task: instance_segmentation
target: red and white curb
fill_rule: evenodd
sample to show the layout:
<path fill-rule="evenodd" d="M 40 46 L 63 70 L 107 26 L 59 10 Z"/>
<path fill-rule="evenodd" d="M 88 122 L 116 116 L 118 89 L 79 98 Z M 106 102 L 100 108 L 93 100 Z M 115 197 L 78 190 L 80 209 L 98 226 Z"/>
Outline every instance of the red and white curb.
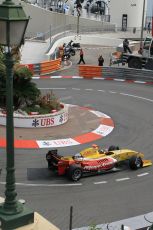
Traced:
<path fill-rule="evenodd" d="M 153 82 L 141 81 L 132 80 L 120 79 L 109 77 L 103 78 L 105 77 L 92 77 L 94 78 L 90 78 L 90 80 L 99 80 L 116 81 L 130 83 L 142 84 L 151 85 L 153 84 Z M 31 78 L 35 80 L 44 79 L 88 79 L 83 77 L 77 76 L 35 76 Z"/>
<path fill-rule="evenodd" d="M 41 148 L 47 148 L 64 147 L 73 146 L 88 143 L 102 138 L 108 135 L 113 131 L 114 127 L 114 123 L 111 117 L 99 111 L 95 111 L 85 107 L 81 107 L 81 109 L 83 109 L 87 110 L 92 113 L 96 115 L 99 119 L 100 124 L 96 129 L 91 132 L 87 133 L 71 138 L 72 137 L 62 139 L 50 140 L 15 140 L 14 144 L 15 146 L 15 148 L 36 148 L 34 149 Z M 0 147 L 6 147 L 6 140 L 2 138 L 0 140 Z M 71 107 L 76 107 L 76 105 L 68 105 Z"/>

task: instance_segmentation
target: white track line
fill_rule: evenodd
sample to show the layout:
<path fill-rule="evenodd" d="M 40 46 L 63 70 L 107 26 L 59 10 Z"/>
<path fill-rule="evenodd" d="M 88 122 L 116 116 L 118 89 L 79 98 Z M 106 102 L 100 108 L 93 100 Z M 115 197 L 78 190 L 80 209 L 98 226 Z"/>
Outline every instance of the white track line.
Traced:
<path fill-rule="evenodd" d="M 146 98 L 134 95 L 123 93 L 119 93 L 122 95 L 136 98 L 148 101 L 153 102 L 153 100 Z"/>
<path fill-rule="evenodd" d="M 82 90 L 79 88 L 72 88 L 72 90 Z"/>
<path fill-rule="evenodd" d="M 116 179 L 115 181 L 119 182 L 122 181 L 129 180 L 131 178 L 127 177 L 125 178 Z"/>
<path fill-rule="evenodd" d="M 137 177 L 140 177 L 148 175 L 150 173 L 145 172 L 147 173 L 138 174 Z"/>
<path fill-rule="evenodd" d="M 38 88 L 41 90 L 66 90 L 66 88 Z"/>
<path fill-rule="evenodd" d="M 114 94 L 118 93 L 114 91 L 109 91 L 109 93 Z"/>
<path fill-rule="evenodd" d="M 95 185 L 100 184 L 105 184 L 109 182 L 105 181 L 101 181 L 99 182 L 94 182 Z"/>
<path fill-rule="evenodd" d="M 107 92 L 104 90 L 96 90 L 99 92 Z"/>
<path fill-rule="evenodd" d="M 16 183 L 16 185 L 21 186 L 37 187 L 63 187 L 76 186 L 80 186 L 83 184 L 81 183 L 66 184 L 34 184 L 30 183 L 32 184 L 28 183 Z M 5 184 L 3 185 L 7 184 L 4 182 L 0 182 L 0 184 Z"/>

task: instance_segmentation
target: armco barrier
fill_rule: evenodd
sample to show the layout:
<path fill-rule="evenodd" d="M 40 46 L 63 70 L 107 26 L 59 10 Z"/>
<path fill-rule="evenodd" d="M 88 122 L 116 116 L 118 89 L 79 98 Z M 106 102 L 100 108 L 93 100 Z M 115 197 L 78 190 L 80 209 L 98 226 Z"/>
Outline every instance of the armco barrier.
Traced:
<path fill-rule="evenodd" d="M 57 70 L 61 68 L 61 58 L 58 59 L 49 61 L 45 61 L 40 63 L 30 64 L 21 64 L 21 66 L 25 66 L 31 70 L 34 75 L 43 75 L 49 73 L 50 73 Z"/>
<path fill-rule="evenodd" d="M 41 69 L 41 73 L 42 75 L 48 73 L 52 72 L 61 68 L 61 59 L 60 58 L 55 60 L 54 60 L 40 63 L 41 68 L 39 69 Z"/>
<path fill-rule="evenodd" d="M 79 65 L 79 76 L 83 76 L 85 78 L 92 78 L 96 76 L 97 77 L 102 77 L 102 67 L 100 66 L 84 65 Z"/>
<path fill-rule="evenodd" d="M 123 79 L 127 80 L 138 81 L 153 82 L 153 72 L 152 70 L 140 69 L 136 69 L 121 67 L 114 67 L 110 66 L 112 67 L 103 67 L 102 77 L 107 78 L 112 78 Z"/>
<path fill-rule="evenodd" d="M 79 68 L 79 76 L 81 76 L 85 78 L 89 78 L 98 77 L 109 79 L 110 78 L 123 79 L 129 81 L 140 81 L 144 82 L 153 83 L 153 72 L 152 70 L 142 69 L 136 69 L 121 67 L 116 67 L 108 66 L 106 67 L 86 65 L 80 65 Z"/>

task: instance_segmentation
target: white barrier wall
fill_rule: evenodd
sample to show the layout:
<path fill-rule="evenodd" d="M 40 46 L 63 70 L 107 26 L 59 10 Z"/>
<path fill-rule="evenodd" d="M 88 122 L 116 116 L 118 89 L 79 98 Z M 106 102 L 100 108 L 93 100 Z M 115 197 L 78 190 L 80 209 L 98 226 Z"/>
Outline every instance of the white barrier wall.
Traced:
<path fill-rule="evenodd" d="M 77 17 L 75 17 L 71 15 L 67 15 L 60 13 L 58 13 L 41 8 L 30 4 L 26 4 L 25 2 L 22 2 L 22 5 L 25 11 L 27 16 L 30 16 L 30 19 L 26 30 L 26 34 L 35 34 L 35 35 L 40 32 L 41 33 L 45 33 L 50 30 L 50 25 L 51 27 L 52 28 L 63 27 L 70 24 L 76 25 L 76 31 L 77 29 Z M 80 21 L 80 25 L 83 26 L 89 26 L 89 24 L 94 27 L 95 26 L 110 28 L 111 31 L 115 30 L 115 25 L 113 22 L 112 26 L 110 23 L 99 21 L 92 20 L 87 18 L 82 18 L 81 16 Z"/>
<path fill-rule="evenodd" d="M 14 115 L 14 127 L 27 128 L 41 128 L 57 126 L 61 125 L 67 122 L 68 120 L 68 105 L 64 105 L 64 108 L 59 111 L 52 114 L 38 115 L 22 116 L 24 115 Z M 0 125 L 6 125 L 6 115 L 0 112 Z"/>
<path fill-rule="evenodd" d="M 81 35 L 81 40 L 77 39 L 76 38 L 75 42 L 79 42 L 81 45 L 84 44 L 92 45 L 109 46 L 116 46 L 116 47 L 120 45 L 123 41 L 123 39 L 103 37 L 101 37 L 97 35 Z M 71 40 L 74 40 L 74 36 L 68 36 L 57 40 L 49 51 L 46 55 L 49 56 L 54 53 L 55 49 L 60 46 L 64 44 L 62 43 L 67 43 Z"/>
<path fill-rule="evenodd" d="M 122 16 L 123 14 L 127 14 L 127 27 L 129 28 L 133 28 L 135 27 L 139 29 L 141 28 L 142 21 L 143 7 L 144 0 L 111 0 L 110 2 L 110 6 L 111 24 L 112 22 L 115 23 L 120 29 L 122 26 Z M 146 5 L 145 7 L 145 15 L 146 13 Z M 147 6 L 147 2 L 146 0 L 146 4 Z"/>

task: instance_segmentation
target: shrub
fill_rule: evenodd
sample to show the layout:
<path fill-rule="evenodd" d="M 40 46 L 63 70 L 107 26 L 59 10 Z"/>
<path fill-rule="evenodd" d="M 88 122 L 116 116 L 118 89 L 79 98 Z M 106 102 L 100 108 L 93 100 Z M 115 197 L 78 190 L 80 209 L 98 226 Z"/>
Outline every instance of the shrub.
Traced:
<path fill-rule="evenodd" d="M 61 109 L 60 103 L 59 100 L 52 91 L 51 92 L 46 94 L 47 95 L 41 96 L 40 97 L 37 104 L 41 106 L 39 107 L 45 108 L 49 108 L 50 112 L 52 110 L 57 110 L 57 111 Z"/>

